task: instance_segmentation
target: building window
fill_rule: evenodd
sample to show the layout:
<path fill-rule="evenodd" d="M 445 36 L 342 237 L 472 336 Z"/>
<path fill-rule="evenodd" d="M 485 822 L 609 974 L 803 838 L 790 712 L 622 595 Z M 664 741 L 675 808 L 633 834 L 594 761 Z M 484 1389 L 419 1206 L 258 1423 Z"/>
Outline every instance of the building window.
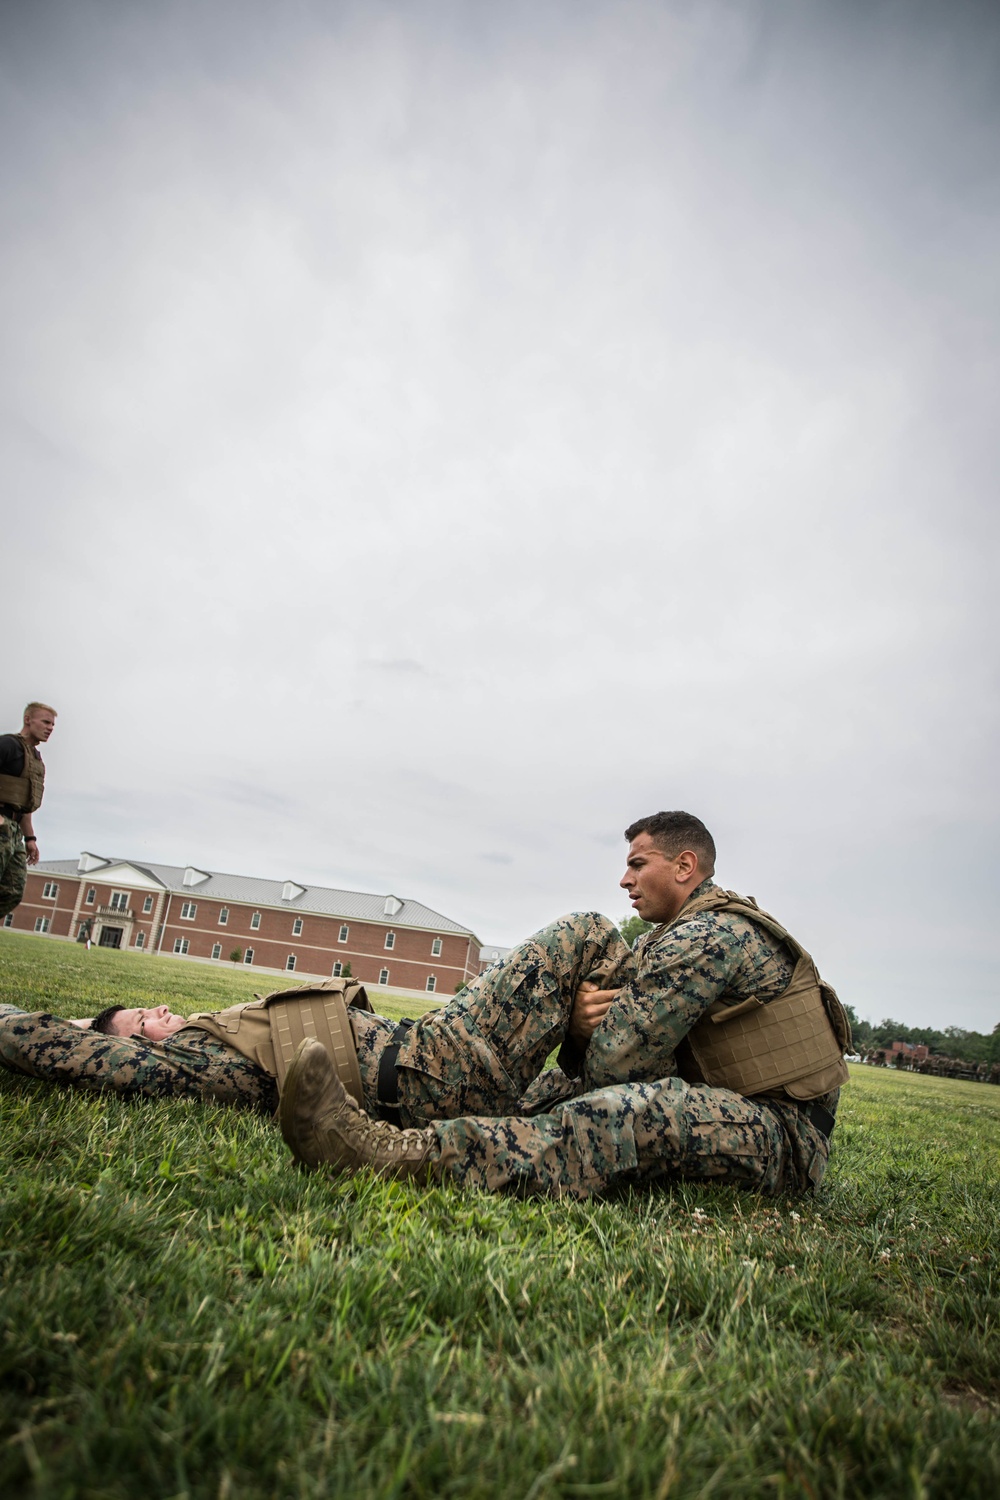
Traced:
<path fill-rule="evenodd" d="M 227 925 L 229 917 L 229 909 L 223 906 L 219 912 L 218 921 L 218 925 Z"/>
<path fill-rule="evenodd" d="M 184 902 L 182 905 L 180 915 L 183 920 L 195 920 L 197 909 L 197 904 L 192 902 Z"/>
<path fill-rule="evenodd" d="M 287 956 L 285 967 L 286 971 L 294 971 L 296 964 L 296 957 L 293 953 Z"/>
<path fill-rule="evenodd" d="M 348 941 L 349 931 L 349 926 L 346 924 L 342 924 L 339 931 L 338 941 L 342 943 Z"/>
<path fill-rule="evenodd" d="M 392 930 L 386 933 L 384 948 L 390 950 L 394 948 L 396 936 Z"/>
<path fill-rule="evenodd" d="M 186 955 L 189 950 L 189 940 L 186 938 L 179 938 L 175 939 L 173 950 L 175 955 Z"/>
<path fill-rule="evenodd" d="M 261 915 L 259 911 L 255 911 L 252 915 L 250 925 L 252 930 L 255 930 L 259 929 L 261 921 Z"/>
<path fill-rule="evenodd" d="M 247 965 L 252 965 L 254 957 L 254 951 L 252 947 L 248 947 L 244 953 L 243 962 Z"/>
<path fill-rule="evenodd" d="M 147 895 L 144 899 L 142 909 L 144 914 L 148 914 L 152 912 L 153 908 L 153 898 L 151 895 Z"/>
<path fill-rule="evenodd" d="M 389 969 L 384 967 L 380 971 L 378 983 L 381 985 L 388 984 L 389 980 Z"/>
<path fill-rule="evenodd" d="M 113 891 L 110 900 L 110 908 L 115 911 L 127 911 L 130 897 L 130 892 Z"/>
<path fill-rule="evenodd" d="M 439 936 L 433 939 L 431 953 L 435 957 L 441 956 L 443 945 L 442 940 Z"/>
<path fill-rule="evenodd" d="M 89 887 L 85 899 L 85 904 L 94 904 L 96 897 L 96 888 Z"/>
<path fill-rule="evenodd" d="M 6 929 L 12 927 L 13 921 L 13 912 L 8 912 L 3 919 L 3 925 Z"/>
<path fill-rule="evenodd" d="M 296 918 L 293 923 L 292 933 L 296 936 L 301 934 L 303 929 L 303 922 L 301 918 Z"/>
<path fill-rule="evenodd" d="M 43 933 L 48 932 L 50 924 L 49 918 L 45 917 L 38 917 L 35 922 L 34 931 L 37 933 Z"/>
<path fill-rule="evenodd" d="M 343 970 L 343 964 L 340 960 L 334 962 L 332 971 L 333 977 L 341 977 Z"/>
<path fill-rule="evenodd" d="M 432 993 L 436 990 L 436 976 L 430 974 L 427 979 L 425 988 L 427 992 Z"/>
<path fill-rule="evenodd" d="M 135 938 L 134 945 L 136 949 L 142 949 L 145 944 L 145 933 L 142 931 L 137 931 Z"/>
<path fill-rule="evenodd" d="M 51 882 L 46 882 L 43 888 L 43 899 L 49 899 L 53 900 L 57 899 L 59 887 L 57 883 Z"/>
<path fill-rule="evenodd" d="M 222 945 L 218 942 L 213 945 L 211 955 L 212 959 L 216 960 L 221 958 L 222 950 Z"/>

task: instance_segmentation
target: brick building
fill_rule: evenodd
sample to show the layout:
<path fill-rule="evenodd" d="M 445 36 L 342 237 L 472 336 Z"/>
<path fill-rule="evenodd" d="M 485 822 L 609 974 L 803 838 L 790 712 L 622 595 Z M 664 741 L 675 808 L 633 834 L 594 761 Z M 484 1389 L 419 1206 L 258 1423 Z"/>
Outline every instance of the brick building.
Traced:
<path fill-rule="evenodd" d="M 352 976 L 372 986 L 409 989 L 450 997 L 460 984 L 480 973 L 481 943 L 472 931 L 413 900 L 226 874 L 191 866 L 185 868 L 107 858 L 84 852 L 77 861 L 44 861 L 30 869 L 23 901 L 4 921 L 3 926 L 75 941 L 89 929 L 93 942 L 104 946 L 216 961 L 229 961 L 238 950 L 240 963 L 313 975 L 341 975 L 349 963 Z"/>

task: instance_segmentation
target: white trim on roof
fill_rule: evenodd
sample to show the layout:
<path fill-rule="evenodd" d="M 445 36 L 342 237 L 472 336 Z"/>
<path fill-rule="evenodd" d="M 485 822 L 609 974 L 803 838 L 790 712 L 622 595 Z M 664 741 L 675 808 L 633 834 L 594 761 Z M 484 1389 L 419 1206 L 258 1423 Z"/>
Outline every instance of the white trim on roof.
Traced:
<path fill-rule="evenodd" d="M 128 862 L 119 861 L 115 862 L 105 862 L 101 867 L 101 883 L 135 889 L 154 891 L 161 891 L 165 889 L 165 885 L 147 870 L 138 867 Z"/>

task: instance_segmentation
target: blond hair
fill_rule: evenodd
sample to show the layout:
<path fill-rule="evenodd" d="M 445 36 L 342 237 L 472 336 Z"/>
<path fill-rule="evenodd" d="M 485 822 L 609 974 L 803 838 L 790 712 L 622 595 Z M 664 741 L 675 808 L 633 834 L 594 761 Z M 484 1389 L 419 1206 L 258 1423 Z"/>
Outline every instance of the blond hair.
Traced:
<path fill-rule="evenodd" d="M 23 722 L 27 722 L 33 711 L 40 710 L 44 710 L 56 716 L 59 712 L 49 705 L 41 702 L 34 701 L 27 704 L 24 710 L 23 717 Z"/>

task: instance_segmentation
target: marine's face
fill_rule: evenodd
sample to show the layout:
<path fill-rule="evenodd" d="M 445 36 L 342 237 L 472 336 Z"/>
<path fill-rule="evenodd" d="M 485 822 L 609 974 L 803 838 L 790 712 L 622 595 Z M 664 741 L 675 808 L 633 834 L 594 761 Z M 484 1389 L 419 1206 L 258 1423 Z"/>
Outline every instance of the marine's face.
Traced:
<path fill-rule="evenodd" d="M 133 1037 L 155 1043 L 160 1042 L 181 1029 L 187 1024 L 186 1018 L 172 1012 L 167 1005 L 152 1007 L 122 1009 L 111 1018 L 110 1024 L 113 1034 L 123 1037 Z"/>
<path fill-rule="evenodd" d="M 24 721 L 24 732 L 38 742 L 43 743 L 47 741 L 55 726 L 55 714 L 47 709 L 35 709 Z"/>
<path fill-rule="evenodd" d="M 619 884 L 628 893 L 635 911 L 642 918 L 655 924 L 670 921 L 676 916 L 689 893 L 692 868 L 690 851 L 684 851 L 674 856 L 668 855 L 656 845 L 649 833 L 641 833 L 629 846 L 626 871 Z"/>

